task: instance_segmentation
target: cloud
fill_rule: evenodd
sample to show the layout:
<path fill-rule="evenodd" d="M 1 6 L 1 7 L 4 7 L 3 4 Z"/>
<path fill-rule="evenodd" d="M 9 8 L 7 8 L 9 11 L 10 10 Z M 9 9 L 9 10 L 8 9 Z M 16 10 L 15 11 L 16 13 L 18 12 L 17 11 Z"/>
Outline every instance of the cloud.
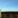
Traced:
<path fill-rule="evenodd" d="M 15 10 L 14 8 L 13 10 L 11 9 L 2 8 L 2 10 L 0 7 L 1 11 L 18 11 L 17 9 Z"/>
<path fill-rule="evenodd" d="M 6 11 L 6 8 L 2 8 L 1 11 Z"/>

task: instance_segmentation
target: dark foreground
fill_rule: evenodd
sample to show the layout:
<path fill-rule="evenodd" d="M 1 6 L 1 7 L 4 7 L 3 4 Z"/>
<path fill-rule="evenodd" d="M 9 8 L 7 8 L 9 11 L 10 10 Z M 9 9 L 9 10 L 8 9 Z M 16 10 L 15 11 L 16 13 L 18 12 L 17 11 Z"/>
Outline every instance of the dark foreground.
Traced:
<path fill-rule="evenodd" d="M 18 12 L 1 12 L 1 18 L 18 18 Z"/>

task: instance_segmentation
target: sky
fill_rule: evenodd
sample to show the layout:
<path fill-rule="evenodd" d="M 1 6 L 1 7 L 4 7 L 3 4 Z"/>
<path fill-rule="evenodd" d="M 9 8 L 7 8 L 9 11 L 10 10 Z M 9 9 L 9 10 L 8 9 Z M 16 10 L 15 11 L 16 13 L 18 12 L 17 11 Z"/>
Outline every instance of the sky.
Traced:
<path fill-rule="evenodd" d="M 3 11 L 7 11 L 5 10 L 10 11 L 18 11 L 18 0 L 0 0 L 0 9 Z"/>

